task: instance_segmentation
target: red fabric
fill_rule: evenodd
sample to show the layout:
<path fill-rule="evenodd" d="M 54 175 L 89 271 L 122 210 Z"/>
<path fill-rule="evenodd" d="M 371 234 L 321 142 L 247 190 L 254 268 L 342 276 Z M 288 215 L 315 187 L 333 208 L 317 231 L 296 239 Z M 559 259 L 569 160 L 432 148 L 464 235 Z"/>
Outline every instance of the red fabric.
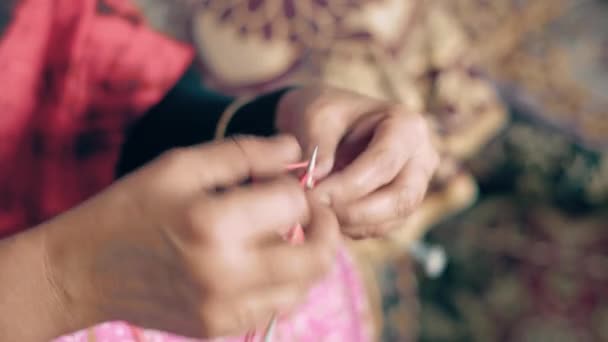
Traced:
<path fill-rule="evenodd" d="M 113 170 L 127 124 L 159 100 L 179 78 L 191 61 L 192 51 L 189 47 L 161 35 L 146 27 L 135 8 L 129 5 L 127 0 L 21 0 L 13 12 L 13 17 L 0 43 L 0 237 L 47 219 L 77 204 L 109 184 L 113 177 Z"/>

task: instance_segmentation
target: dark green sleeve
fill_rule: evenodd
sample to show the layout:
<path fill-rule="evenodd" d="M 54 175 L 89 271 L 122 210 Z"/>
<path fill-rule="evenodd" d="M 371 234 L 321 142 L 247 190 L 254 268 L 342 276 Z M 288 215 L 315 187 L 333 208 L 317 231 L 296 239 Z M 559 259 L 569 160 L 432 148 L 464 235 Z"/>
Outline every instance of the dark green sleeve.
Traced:
<path fill-rule="evenodd" d="M 188 72 L 172 90 L 166 95 L 164 99 L 130 127 L 124 144 L 121 150 L 116 172 L 118 177 L 130 172 L 158 156 L 165 151 L 177 147 L 183 147 L 210 141 L 213 139 L 218 121 L 221 115 L 234 99 L 205 89 L 199 79 L 194 72 Z M 226 135 L 242 134 L 268 136 L 275 133 L 274 124 L 274 114 L 278 102 L 285 90 L 264 94 L 241 108 L 234 116 L 227 128 Z"/>

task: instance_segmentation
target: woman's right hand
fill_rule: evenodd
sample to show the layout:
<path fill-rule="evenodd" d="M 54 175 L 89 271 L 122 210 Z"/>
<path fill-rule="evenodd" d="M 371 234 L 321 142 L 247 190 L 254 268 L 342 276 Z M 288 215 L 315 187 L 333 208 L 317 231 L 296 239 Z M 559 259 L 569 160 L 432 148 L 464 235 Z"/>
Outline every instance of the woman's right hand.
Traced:
<path fill-rule="evenodd" d="M 283 137 L 271 139 L 244 138 L 171 151 L 145 167 L 121 180 L 96 197 L 45 225 L 48 273 L 70 328 L 77 329 L 103 321 L 125 320 L 141 326 L 194 337 L 209 337 L 236 334 L 267 323 L 275 312 L 289 311 L 305 296 L 309 287 L 332 267 L 340 237 L 337 220 L 329 209 L 310 202 L 296 181 L 284 175 L 285 165 L 300 159 L 300 149 L 294 138 Z M 299 221 L 307 227 L 307 241 L 294 247 L 284 242 L 278 234 Z M 243 186 L 250 177 L 261 181 Z"/>

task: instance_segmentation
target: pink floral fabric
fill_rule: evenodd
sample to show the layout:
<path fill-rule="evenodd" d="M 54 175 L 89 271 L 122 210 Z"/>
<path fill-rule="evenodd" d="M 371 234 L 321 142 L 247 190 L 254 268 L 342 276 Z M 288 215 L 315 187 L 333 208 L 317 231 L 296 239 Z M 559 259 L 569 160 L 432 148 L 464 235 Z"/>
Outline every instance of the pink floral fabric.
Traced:
<path fill-rule="evenodd" d="M 325 342 L 356 342 L 371 341 L 371 332 L 363 320 L 364 314 L 367 308 L 362 284 L 355 270 L 353 261 L 344 248 L 340 253 L 335 266 L 330 274 L 310 291 L 304 304 L 291 316 L 278 321 L 273 341 Z M 244 341 L 246 337 L 228 337 L 205 340 L 199 340 L 157 331 L 141 329 L 124 322 L 109 322 L 57 339 L 53 342 L 189 342 L 239 342 Z M 257 342 L 264 341 L 261 330 L 253 340 Z"/>

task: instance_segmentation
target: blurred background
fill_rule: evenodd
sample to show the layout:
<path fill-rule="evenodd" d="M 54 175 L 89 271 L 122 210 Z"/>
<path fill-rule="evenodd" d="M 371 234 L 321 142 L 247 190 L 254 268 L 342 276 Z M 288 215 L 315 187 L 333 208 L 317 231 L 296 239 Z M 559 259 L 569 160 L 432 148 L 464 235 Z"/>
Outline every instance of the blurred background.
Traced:
<path fill-rule="evenodd" d="M 427 112 L 436 130 L 444 161 L 423 208 L 405 223 L 401 233 L 358 251 L 370 290 L 371 315 L 380 341 L 608 341 L 608 1 L 600 0 L 266 0 L 190 0 L 187 7 L 167 0 L 137 0 L 155 27 L 194 43 L 198 52 L 197 62 L 202 79 L 209 87 L 237 95 L 259 92 L 292 82 L 315 79 L 404 103 L 413 109 Z M 445 253 L 447 264 L 428 271 L 428 257 L 412 258 L 412 246 L 435 246 Z M 250 57 L 247 63 L 238 62 L 244 56 Z"/>
<path fill-rule="evenodd" d="M 479 184 L 479 196 L 473 207 L 433 228 L 428 239 L 445 247 L 450 259 L 445 274 L 434 280 L 422 277 L 418 287 L 421 297 L 421 341 L 608 341 L 608 154 L 606 149 L 608 141 L 608 1 L 507 1 L 455 0 L 449 5 L 483 56 L 483 65 L 497 84 L 510 115 L 509 121 L 495 138 L 467 163 Z"/>

